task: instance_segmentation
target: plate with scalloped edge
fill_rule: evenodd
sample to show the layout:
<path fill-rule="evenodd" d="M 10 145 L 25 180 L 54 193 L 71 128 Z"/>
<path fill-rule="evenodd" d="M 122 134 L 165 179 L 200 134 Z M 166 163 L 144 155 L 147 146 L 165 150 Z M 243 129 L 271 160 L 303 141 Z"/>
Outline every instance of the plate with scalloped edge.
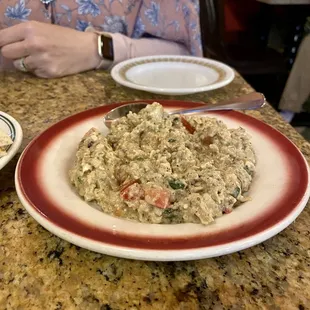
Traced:
<path fill-rule="evenodd" d="M 5 155 L 0 157 L 0 170 L 13 158 L 19 149 L 21 145 L 23 137 L 23 134 L 22 129 L 20 125 L 13 117 L 8 114 L 4 112 L 0 111 L 0 130 L 6 134 L 13 142 L 12 144 L 7 146 L 5 149 L 6 154 Z"/>
<path fill-rule="evenodd" d="M 160 56 L 151 56 L 135 58 L 124 61 L 114 66 L 111 72 L 112 78 L 118 83 L 124 86 L 135 89 L 158 94 L 171 95 L 182 95 L 208 91 L 223 87 L 230 83 L 235 78 L 234 70 L 227 65 L 218 61 L 212 59 L 189 56 L 176 56 L 162 55 Z"/>
<path fill-rule="evenodd" d="M 175 261 L 199 259 L 224 255 L 251 247 L 272 237 L 284 229 L 296 219 L 306 205 L 310 193 L 308 164 L 298 148 L 281 133 L 270 126 L 248 115 L 234 111 L 212 112 L 201 116 L 211 116 L 221 120 L 230 128 L 243 127 L 251 135 L 251 139 L 257 158 L 256 173 L 249 194 L 252 199 L 235 208 L 233 212 L 218 218 L 210 225 L 190 224 L 152 224 L 140 223 L 108 215 L 89 205 L 77 195 L 68 180 L 68 171 L 71 166 L 80 140 L 91 127 L 96 127 L 104 133 L 108 132 L 101 118 L 109 111 L 122 103 L 117 103 L 88 110 L 69 117 L 52 126 L 37 137 L 27 146 L 19 160 L 16 170 L 15 179 L 16 189 L 21 202 L 33 218 L 48 230 L 61 238 L 79 246 L 99 253 L 132 259 L 159 261 Z M 158 100 L 168 110 L 202 105 L 198 103 L 180 101 Z"/>

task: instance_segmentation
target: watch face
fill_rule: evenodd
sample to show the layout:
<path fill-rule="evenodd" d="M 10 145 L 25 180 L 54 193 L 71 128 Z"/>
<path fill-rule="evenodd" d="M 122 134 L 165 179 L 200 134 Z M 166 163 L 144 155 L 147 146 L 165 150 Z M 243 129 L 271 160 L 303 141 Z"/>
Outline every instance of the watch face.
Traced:
<path fill-rule="evenodd" d="M 112 38 L 108 37 L 104 35 L 101 35 L 101 42 L 102 54 L 104 58 L 113 61 L 114 59 L 113 42 Z"/>

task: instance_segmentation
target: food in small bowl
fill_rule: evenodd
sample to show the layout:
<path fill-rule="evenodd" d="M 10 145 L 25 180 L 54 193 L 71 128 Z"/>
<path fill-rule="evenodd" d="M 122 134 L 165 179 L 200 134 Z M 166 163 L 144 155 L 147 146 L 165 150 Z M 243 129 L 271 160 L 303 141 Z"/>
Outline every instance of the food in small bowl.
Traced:
<path fill-rule="evenodd" d="M 255 172 L 256 158 L 249 136 L 243 128 L 229 129 L 223 122 L 211 117 L 194 116 L 168 115 L 159 103 L 154 103 L 137 113 L 131 113 L 112 123 L 110 132 L 105 136 L 95 128 L 86 133 L 79 145 L 74 164 L 69 173 L 70 181 L 86 202 L 94 202 L 100 206 L 104 212 L 115 216 L 146 223 L 166 224 L 187 223 L 195 223 L 208 224 L 224 214 L 232 212 L 233 208 L 248 199 L 244 194 L 249 190 Z"/>
<path fill-rule="evenodd" d="M 7 151 L 9 147 L 9 146 L 13 144 L 13 142 L 9 135 L 8 135 L 3 131 L 0 128 L 0 158 L 6 155 L 7 155 Z"/>

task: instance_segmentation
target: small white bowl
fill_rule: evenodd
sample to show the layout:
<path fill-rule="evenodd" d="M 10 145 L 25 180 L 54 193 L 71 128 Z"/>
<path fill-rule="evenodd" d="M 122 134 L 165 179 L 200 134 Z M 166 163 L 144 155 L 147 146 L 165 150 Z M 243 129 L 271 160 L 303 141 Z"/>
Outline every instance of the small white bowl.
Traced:
<path fill-rule="evenodd" d="M 13 158 L 19 149 L 21 145 L 23 137 L 23 134 L 22 129 L 19 123 L 11 116 L 4 112 L 0 111 L 0 129 L 9 135 L 13 141 L 13 143 L 9 148 L 6 155 L 0 158 L 0 170 Z"/>

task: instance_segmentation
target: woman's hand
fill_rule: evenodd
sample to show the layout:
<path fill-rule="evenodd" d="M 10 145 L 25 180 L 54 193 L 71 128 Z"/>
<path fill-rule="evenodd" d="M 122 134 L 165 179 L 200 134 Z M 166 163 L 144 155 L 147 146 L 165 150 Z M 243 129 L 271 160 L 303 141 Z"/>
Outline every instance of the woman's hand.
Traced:
<path fill-rule="evenodd" d="M 52 78 L 65 76 L 96 68 L 100 61 L 100 57 L 97 50 L 97 34 L 89 32 L 82 32 L 61 26 L 29 21 L 1 30 L 0 31 L 0 45 L 2 56 L 13 60 L 16 68 L 21 69 L 23 62 L 27 70 L 42 78 Z M 22 63 L 21 58 L 24 58 Z"/>

